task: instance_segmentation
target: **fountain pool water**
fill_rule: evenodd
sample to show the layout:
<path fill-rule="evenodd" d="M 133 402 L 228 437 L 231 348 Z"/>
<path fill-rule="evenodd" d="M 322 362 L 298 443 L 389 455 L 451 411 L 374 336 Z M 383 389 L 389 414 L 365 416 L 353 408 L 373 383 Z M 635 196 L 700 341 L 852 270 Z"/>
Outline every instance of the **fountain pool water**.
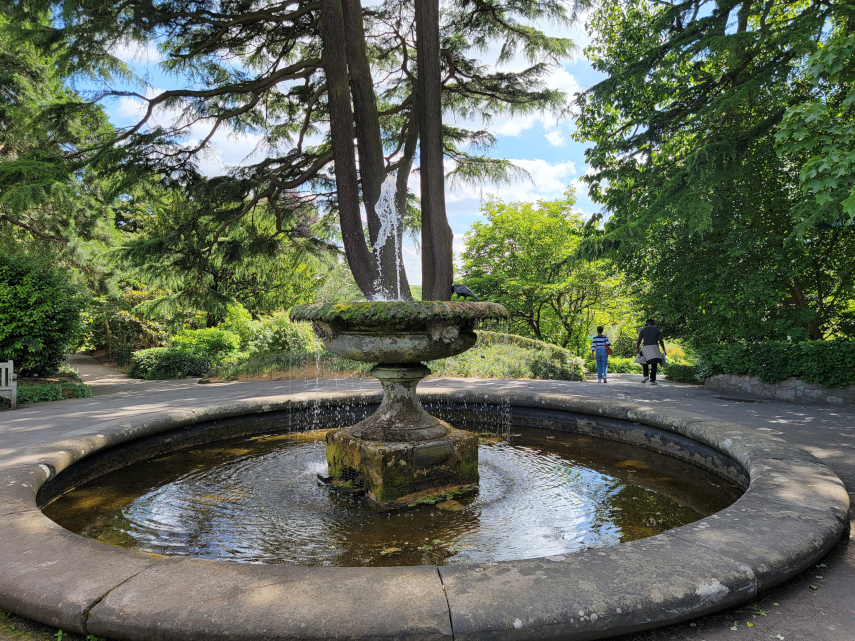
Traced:
<path fill-rule="evenodd" d="M 111 472 L 64 495 L 45 509 L 46 515 L 68 529 L 103 542 L 152 553 L 273 564 L 357 566 L 438 565 L 511 560 L 560 554 L 642 538 L 694 521 L 726 507 L 741 494 L 741 488 L 685 462 L 640 448 L 575 434 L 525 428 L 509 443 L 494 437 L 480 439 L 480 487 L 478 495 L 447 500 L 445 496 L 426 498 L 412 510 L 381 512 L 370 509 L 367 501 L 332 493 L 315 481 L 315 474 L 325 470 L 324 431 L 243 437 L 178 451 Z"/>

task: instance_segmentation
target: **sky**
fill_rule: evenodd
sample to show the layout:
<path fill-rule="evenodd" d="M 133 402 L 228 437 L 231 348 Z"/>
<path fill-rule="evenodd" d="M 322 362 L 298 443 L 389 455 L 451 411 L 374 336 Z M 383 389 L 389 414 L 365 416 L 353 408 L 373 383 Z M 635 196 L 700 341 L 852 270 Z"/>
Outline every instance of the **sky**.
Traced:
<path fill-rule="evenodd" d="M 559 199 L 569 185 L 575 188 L 577 199 L 577 210 L 586 218 L 600 209 L 588 198 L 586 185 L 580 181 L 588 169 L 584 157 L 585 145 L 573 140 L 574 124 L 571 117 L 558 121 L 552 114 L 530 114 L 522 117 L 496 118 L 486 125 L 456 121 L 453 115 L 445 114 L 446 122 L 461 125 L 483 126 L 496 136 L 497 144 L 489 153 L 494 157 L 507 159 L 527 172 L 530 178 L 522 178 L 506 185 L 486 185 L 480 188 L 456 188 L 446 183 L 447 214 L 454 236 L 454 250 L 457 257 L 464 251 L 464 236 L 473 223 L 481 219 L 480 208 L 486 198 L 495 196 L 507 202 Z M 582 52 L 588 40 L 581 25 L 569 31 L 546 28 L 547 34 L 568 37 L 579 46 L 576 57 L 554 68 L 547 82 L 550 88 L 565 91 L 569 99 L 605 77 L 594 70 Z M 212 140 L 215 150 L 200 162 L 200 169 L 209 176 L 222 173 L 230 166 L 259 161 L 259 154 L 255 149 L 258 141 L 249 135 L 236 136 L 224 130 L 218 132 Z M 145 91 L 149 96 L 175 86 L 176 79 L 162 73 L 159 67 L 160 56 L 155 44 L 128 46 L 115 53 L 126 62 L 150 85 Z M 135 122 L 140 113 L 141 102 L 129 97 L 104 105 L 114 125 L 125 126 Z M 404 262 L 410 284 L 421 285 L 421 265 L 417 248 L 410 243 L 404 243 Z M 521 70 L 525 66 L 522 60 L 513 60 L 501 68 L 510 71 Z M 418 195 L 418 177 L 414 173 L 410 181 L 411 189 Z M 157 117 L 164 121 L 174 116 L 164 112 Z M 200 128 L 199 139 L 205 134 Z"/>

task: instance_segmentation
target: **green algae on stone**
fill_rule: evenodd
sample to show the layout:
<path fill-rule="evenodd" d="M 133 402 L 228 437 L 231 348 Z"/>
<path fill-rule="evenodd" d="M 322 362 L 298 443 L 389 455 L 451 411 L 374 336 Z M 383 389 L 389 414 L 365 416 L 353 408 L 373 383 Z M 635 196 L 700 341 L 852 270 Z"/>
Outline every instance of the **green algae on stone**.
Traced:
<path fill-rule="evenodd" d="M 427 301 L 393 301 L 386 302 L 329 303 L 311 304 L 296 306 L 291 310 L 290 317 L 292 321 L 316 321 L 366 325 L 370 327 L 381 325 L 390 329 L 423 325 L 426 321 L 437 320 L 446 322 L 469 323 L 480 320 L 495 319 L 507 319 L 508 311 L 500 304 L 488 302 Z"/>

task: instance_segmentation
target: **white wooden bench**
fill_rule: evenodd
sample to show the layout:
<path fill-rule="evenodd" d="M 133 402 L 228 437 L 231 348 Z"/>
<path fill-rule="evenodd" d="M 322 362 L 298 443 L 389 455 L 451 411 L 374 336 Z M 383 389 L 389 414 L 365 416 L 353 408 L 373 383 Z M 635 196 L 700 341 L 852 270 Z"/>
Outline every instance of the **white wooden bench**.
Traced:
<path fill-rule="evenodd" d="M 8 393 L 10 400 L 12 409 L 16 409 L 17 385 L 17 375 L 14 373 L 12 360 L 5 362 L 0 362 L 0 394 L 4 395 Z"/>

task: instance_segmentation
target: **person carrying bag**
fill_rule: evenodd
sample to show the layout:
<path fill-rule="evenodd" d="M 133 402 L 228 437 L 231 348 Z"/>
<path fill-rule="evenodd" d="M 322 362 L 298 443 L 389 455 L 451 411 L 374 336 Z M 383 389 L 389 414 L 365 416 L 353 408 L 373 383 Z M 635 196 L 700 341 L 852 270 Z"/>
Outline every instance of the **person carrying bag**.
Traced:
<path fill-rule="evenodd" d="M 646 383 L 649 379 L 651 385 L 656 385 L 657 369 L 659 365 L 665 366 L 666 360 L 664 338 L 661 331 L 655 324 L 654 319 L 648 319 L 645 325 L 640 331 L 637 340 L 636 349 L 640 352 L 634 362 L 641 364 L 643 371 L 643 378 L 642 383 Z"/>
<path fill-rule="evenodd" d="M 598 382 L 607 383 L 608 356 L 613 354 L 610 341 L 603 333 L 604 326 L 597 326 L 597 335 L 592 339 L 591 354 L 596 360 L 597 368 Z"/>

